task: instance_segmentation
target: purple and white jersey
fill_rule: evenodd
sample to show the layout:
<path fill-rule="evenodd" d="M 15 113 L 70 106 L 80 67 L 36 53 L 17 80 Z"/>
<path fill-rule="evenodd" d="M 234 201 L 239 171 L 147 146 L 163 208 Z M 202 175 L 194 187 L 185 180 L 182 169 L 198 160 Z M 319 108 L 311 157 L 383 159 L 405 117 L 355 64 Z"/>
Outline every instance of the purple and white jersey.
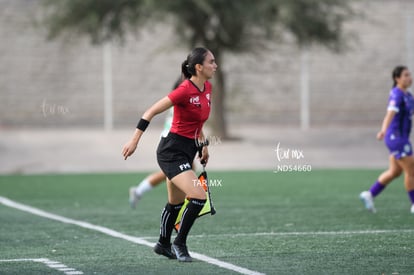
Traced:
<path fill-rule="evenodd" d="M 412 116 L 414 112 L 414 99 L 410 92 L 404 92 L 397 87 L 394 87 L 390 92 L 389 100 L 388 105 L 388 110 L 395 111 L 396 113 L 389 126 L 386 133 L 386 137 L 397 138 L 408 138 L 410 134 L 411 130 L 412 122 Z"/>

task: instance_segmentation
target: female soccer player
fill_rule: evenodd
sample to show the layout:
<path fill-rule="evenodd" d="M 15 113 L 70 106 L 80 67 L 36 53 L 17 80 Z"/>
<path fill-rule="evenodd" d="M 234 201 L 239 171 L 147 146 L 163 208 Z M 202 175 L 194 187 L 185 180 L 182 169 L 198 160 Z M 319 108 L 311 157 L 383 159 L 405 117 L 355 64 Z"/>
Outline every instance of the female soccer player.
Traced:
<path fill-rule="evenodd" d="M 123 147 L 123 155 L 125 159 L 133 154 L 143 133 L 154 116 L 174 106 L 174 113 L 172 126 L 167 137 L 161 139 L 157 152 L 157 159 L 161 169 L 167 177 L 168 202 L 162 212 L 159 241 L 153 249 L 156 253 L 172 259 L 176 258 L 182 262 L 191 262 L 192 258 L 189 254 L 186 246 L 187 236 L 195 220 L 206 201 L 206 194 L 201 184 L 196 184 L 198 179 L 192 168 L 192 162 L 197 152 L 197 140 L 205 140 L 202 128 L 204 123 L 209 118 L 211 99 L 211 85 L 208 79 L 212 78 L 217 68 L 213 54 L 205 48 L 195 48 L 182 64 L 182 72 L 186 78 L 179 87 L 150 107 L 143 115 L 131 140 Z M 184 210 L 179 231 L 172 245 L 170 240 L 175 221 L 186 197 L 191 199 Z M 209 156 L 207 147 L 203 147 L 200 161 L 207 163 Z"/>
<path fill-rule="evenodd" d="M 382 173 L 377 180 L 371 187 L 369 191 L 365 191 L 360 194 L 360 198 L 364 203 L 366 208 L 372 212 L 376 212 L 374 205 L 373 198 L 380 194 L 389 183 L 394 179 L 398 177 L 404 172 L 404 181 L 407 192 L 411 201 L 411 213 L 414 213 L 414 161 L 412 147 L 409 139 L 412 123 L 411 121 L 414 110 L 414 98 L 408 90 L 412 83 L 412 78 L 410 72 L 406 66 L 397 66 L 392 73 L 392 78 L 394 82 L 393 87 L 390 93 L 387 112 L 383 121 L 381 129 L 377 135 L 378 140 L 385 139 L 385 143 L 390 152 L 389 163 L 389 169 Z"/>

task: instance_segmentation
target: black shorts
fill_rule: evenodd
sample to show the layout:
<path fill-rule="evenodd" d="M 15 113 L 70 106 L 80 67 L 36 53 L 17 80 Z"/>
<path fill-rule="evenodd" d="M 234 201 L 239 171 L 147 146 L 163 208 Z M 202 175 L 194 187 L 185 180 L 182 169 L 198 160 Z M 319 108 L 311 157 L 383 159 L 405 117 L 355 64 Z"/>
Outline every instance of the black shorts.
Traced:
<path fill-rule="evenodd" d="M 185 171 L 192 169 L 192 164 L 195 156 L 197 152 L 197 148 L 194 139 L 190 139 L 173 133 L 169 133 L 166 137 L 162 137 L 157 150 L 157 160 L 159 165 L 161 169 L 167 177 L 167 178 L 172 179 L 177 175 Z"/>

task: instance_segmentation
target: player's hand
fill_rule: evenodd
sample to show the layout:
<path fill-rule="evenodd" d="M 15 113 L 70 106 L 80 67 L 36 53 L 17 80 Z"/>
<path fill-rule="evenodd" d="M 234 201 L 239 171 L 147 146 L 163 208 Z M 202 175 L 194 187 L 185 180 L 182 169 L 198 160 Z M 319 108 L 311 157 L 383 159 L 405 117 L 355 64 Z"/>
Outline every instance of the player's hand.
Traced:
<path fill-rule="evenodd" d="M 125 160 L 134 153 L 137 147 L 137 142 L 133 141 L 135 140 L 130 140 L 129 142 L 125 144 L 122 151 L 122 155 L 124 156 L 124 160 Z"/>
<path fill-rule="evenodd" d="M 382 140 L 384 137 L 385 136 L 385 132 L 381 130 L 381 132 L 380 130 L 377 134 L 377 138 L 378 140 Z"/>
<path fill-rule="evenodd" d="M 208 147 L 207 146 L 203 146 L 202 151 L 202 155 L 200 159 L 200 163 L 204 165 L 207 165 L 209 157 Z"/>

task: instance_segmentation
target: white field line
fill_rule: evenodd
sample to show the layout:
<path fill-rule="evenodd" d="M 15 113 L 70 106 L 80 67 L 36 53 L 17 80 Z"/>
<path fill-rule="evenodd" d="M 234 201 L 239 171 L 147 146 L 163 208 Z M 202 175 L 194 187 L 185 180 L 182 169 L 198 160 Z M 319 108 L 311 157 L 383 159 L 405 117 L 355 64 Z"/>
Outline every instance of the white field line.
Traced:
<path fill-rule="evenodd" d="M 26 205 L 16 202 L 4 197 L 0 197 L 0 203 L 6 206 L 46 218 L 68 224 L 76 225 L 80 227 L 103 233 L 104 234 L 117 238 L 123 239 L 137 244 L 153 247 L 156 244 L 140 238 L 124 234 L 108 228 L 96 225 L 86 222 L 76 220 L 57 215 Z M 218 266 L 222 268 L 237 272 L 241 274 L 252 275 L 263 275 L 264 273 L 257 272 L 229 263 L 204 255 L 199 253 L 191 252 L 192 257 L 201 261 L 207 262 L 207 263 Z"/>
<path fill-rule="evenodd" d="M 344 231 L 320 231 L 298 232 L 259 232 L 245 233 L 223 234 L 212 234 L 190 235 L 189 238 L 213 238 L 215 237 L 220 238 L 243 237 L 266 236 L 315 236 L 322 235 L 326 236 L 333 235 L 331 236 L 350 235 L 377 234 L 387 234 L 410 233 L 414 233 L 414 229 L 392 229 L 388 230 L 384 229 L 385 230 L 366 230 Z M 146 237 L 141 237 L 141 239 L 151 240 L 157 238 L 153 236 L 148 236 Z"/>
<path fill-rule="evenodd" d="M 0 259 L 0 263 L 5 262 L 28 262 L 26 261 L 42 263 L 49 267 L 49 268 L 54 269 L 60 271 L 68 275 L 76 275 L 85 274 L 81 271 L 79 271 L 73 268 L 70 268 L 63 264 L 59 262 L 50 260 L 46 258 L 40 258 L 28 259 L 22 258 L 24 259 Z"/>

